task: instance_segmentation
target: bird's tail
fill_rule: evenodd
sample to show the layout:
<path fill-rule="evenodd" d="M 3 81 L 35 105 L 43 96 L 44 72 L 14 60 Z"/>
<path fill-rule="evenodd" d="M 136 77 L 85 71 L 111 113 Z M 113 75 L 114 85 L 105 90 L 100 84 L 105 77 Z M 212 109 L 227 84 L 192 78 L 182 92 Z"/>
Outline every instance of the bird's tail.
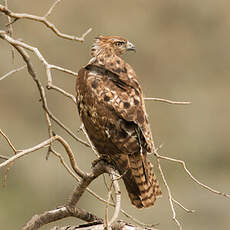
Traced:
<path fill-rule="evenodd" d="M 156 198 L 162 194 L 160 188 L 159 189 L 159 184 L 154 174 L 153 170 L 153 166 L 147 157 L 147 154 L 142 155 L 139 153 L 137 154 L 132 154 L 128 156 L 128 168 L 127 170 L 122 177 L 124 181 L 127 190 L 132 204 L 138 208 L 147 207 L 154 205 Z"/>

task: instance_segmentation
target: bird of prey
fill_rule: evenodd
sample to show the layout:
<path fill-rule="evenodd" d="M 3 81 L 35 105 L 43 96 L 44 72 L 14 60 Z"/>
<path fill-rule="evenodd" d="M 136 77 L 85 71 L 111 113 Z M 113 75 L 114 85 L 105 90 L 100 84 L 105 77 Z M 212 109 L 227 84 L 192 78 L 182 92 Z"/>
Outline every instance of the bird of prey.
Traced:
<path fill-rule="evenodd" d="M 119 36 L 97 36 L 91 50 L 91 58 L 88 64 L 79 70 L 76 83 L 77 101 L 79 114 L 88 135 L 92 143 L 102 158 L 112 164 L 121 176 L 125 184 L 128 194 L 133 205 L 139 208 L 152 206 L 156 199 L 156 197 L 161 195 L 161 191 L 157 180 L 153 172 L 153 167 L 147 156 L 148 153 L 153 153 L 154 146 L 141 88 L 134 71 L 131 66 L 122 59 L 121 55 L 128 51 L 135 51 L 135 46 L 126 39 Z"/>

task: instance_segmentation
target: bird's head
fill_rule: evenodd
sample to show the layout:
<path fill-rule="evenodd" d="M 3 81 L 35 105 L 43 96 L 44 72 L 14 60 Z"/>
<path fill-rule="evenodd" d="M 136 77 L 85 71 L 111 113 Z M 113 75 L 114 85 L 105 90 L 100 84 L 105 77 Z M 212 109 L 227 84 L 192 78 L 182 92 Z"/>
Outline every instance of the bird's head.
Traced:
<path fill-rule="evenodd" d="M 126 52 L 127 51 L 136 51 L 135 46 L 130 42 L 126 39 L 118 36 L 100 36 L 96 37 L 95 41 L 91 49 L 91 55 L 94 56 L 101 54 L 101 52 L 105 52 L 108 54 L 114 54 L 118 56 L 120 56 Z"/>

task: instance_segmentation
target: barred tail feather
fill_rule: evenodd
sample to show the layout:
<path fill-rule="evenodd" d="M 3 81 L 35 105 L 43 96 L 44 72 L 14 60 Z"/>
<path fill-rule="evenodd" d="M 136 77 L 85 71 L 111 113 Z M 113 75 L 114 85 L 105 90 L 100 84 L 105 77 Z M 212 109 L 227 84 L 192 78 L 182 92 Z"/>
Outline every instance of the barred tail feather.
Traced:
<path fill-rule="evenodd" d="M 151 163 L 148 159 L 146 154 L 142 155 L 139 153 L 137 154 L 132 154 L 128 156 L 129 164 L 129 168 L 127 172 L 123 175 L 123 179 L 130 198 L 132 204 L 138 208 L 147 207 L 154 205 L 156 198 L 162 194 L 160 188 L 159 189 L 159 184 L 155 176 L 153 171 L 153 167 Z"/>

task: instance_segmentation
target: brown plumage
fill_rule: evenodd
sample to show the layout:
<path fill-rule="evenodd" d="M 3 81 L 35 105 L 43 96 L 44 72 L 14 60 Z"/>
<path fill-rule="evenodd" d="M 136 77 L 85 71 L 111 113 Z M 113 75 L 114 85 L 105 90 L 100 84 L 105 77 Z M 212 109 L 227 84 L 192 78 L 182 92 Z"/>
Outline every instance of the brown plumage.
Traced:
<path fill-rule="evenodd" d="M 138 82 L 134 71 L 131 66 L 119 57 L 128 50 L 135 50 L 134 45 L 125 39 L 117 36 L 98 36 L 92 46 L 91 53 L 92 57 L 88 64 L 79 70 L 76 85 L 78 107 L 79 113 L 89 137 L 100 155 L 112 164 L 119 172 L 123 179 L 131 201 L 137 208 L 148 207 L 154 204 L 157 196 L 161 195 L 161 193 L 158 182 L 153 172 L 153 167 L 147 157 L 148 152 L 153 152 L 153 144 L 151 132 L 146 112 L 141 88 Z"/>

